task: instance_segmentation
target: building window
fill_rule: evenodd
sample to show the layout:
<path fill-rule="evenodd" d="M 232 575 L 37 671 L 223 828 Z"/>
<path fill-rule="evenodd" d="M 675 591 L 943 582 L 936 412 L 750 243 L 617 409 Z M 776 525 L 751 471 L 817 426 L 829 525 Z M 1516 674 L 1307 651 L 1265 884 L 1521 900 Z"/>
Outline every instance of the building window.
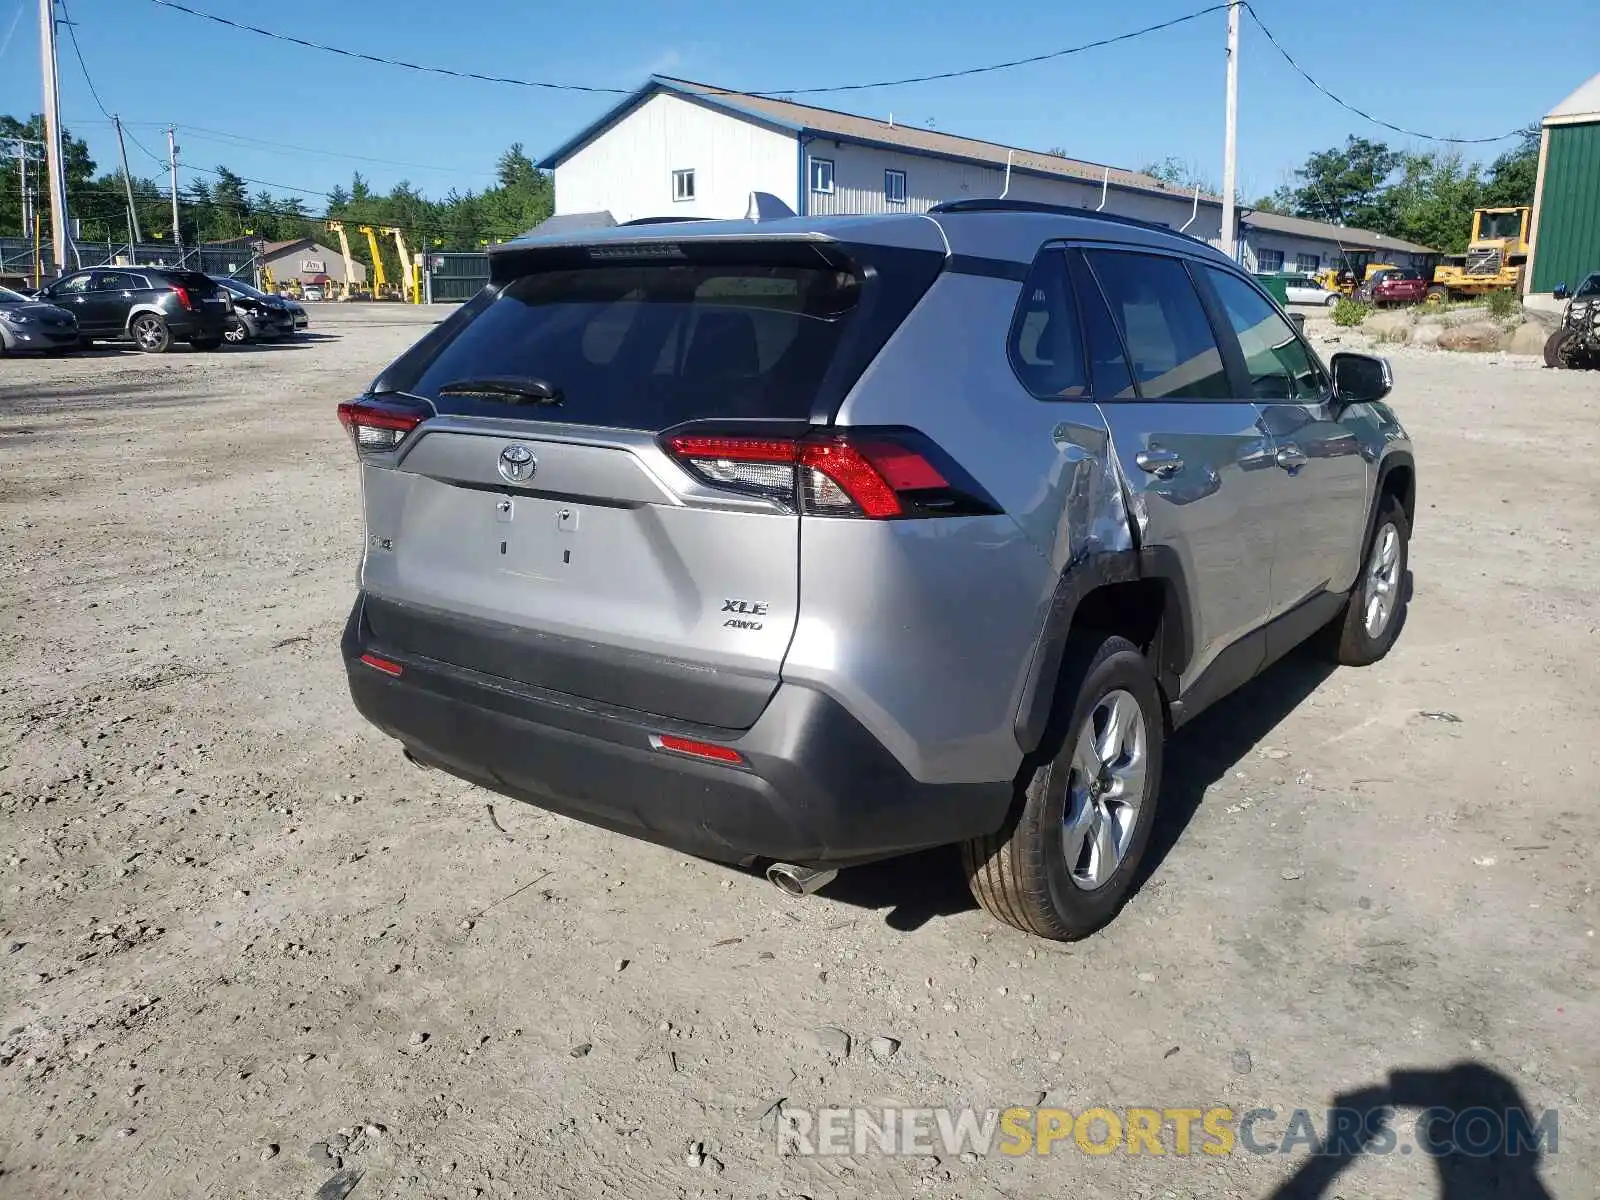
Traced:
<path fill-rule="evenodd" d="M 691 201 L 695 199 L 695 171 L 690 169 L 672 171 L 673 201 Z"/>
<path fill-rule="evenodd" d="M 1257 251 L 1257 270 L 1266 273 L 1277 272 L 1282 270 L 1284 262 L 1284 253 L 1280 250 L 1262 248 Z"/>
<path fill-rule="evenodd" d="M 1320 256 L 1315 254 L 1297 253 L 1296 258 L 1296 269 L 1301 272 L 1314 273 L 1320 270 Z"/>
<path fill-rule="evenodd" d="M 893 204 L 902 204 L 906 202 L 907 196 L 907 179 L 904 170 L 885 170 L 884 177 L 884 195 L 886 203 Z"/>
<path fill-rule="evenodd" d="M 812 158 L 810 162 L 810 191 L 822 194 L 832 194 L 834 190 L 834 162 L 828 159 Z"/>

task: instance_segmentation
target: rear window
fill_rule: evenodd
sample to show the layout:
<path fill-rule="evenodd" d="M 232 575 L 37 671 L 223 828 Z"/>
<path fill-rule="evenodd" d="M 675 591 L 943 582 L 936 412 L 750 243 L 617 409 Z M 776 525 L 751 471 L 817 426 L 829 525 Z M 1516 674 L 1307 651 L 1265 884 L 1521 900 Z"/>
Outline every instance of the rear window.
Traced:
<path fill-rule="evenodd" d="M 149 274 L 150 284 L 156 288 L 182 287 L 194 295 L 209 295 L 222 290 L 219 284 L 206 274 L 199 272 L 168 271 Z"/>
<path fill-rule="evenodd" d="M 517 278 L 437 354 L 407 391 L 436 402 L 444 385 L 489 377 L 534 378 L 560 391 L 560 406 L 505 406 L 502 415 L 654 431 L 695 419 L 766 418 L 806 419 L 859 297 L 860 281 L 851 271 L 833 268 L 753 263 L 651 263 L 548 271 Z M 445 397 L 440 409 L 459 410 L 455 397 Z"/>

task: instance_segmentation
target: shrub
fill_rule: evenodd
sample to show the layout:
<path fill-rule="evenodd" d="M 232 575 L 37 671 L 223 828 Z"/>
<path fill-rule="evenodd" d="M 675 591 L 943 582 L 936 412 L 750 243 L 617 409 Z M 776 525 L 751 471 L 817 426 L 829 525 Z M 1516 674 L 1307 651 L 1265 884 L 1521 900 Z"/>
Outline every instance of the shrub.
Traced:
<path fill-rule="evenodd" d="M 1514 289 L 1498 289 L 1488 294 L 1487 299 L 1488 310 L 1493 317 L 1500 318 L 1508 318 L 1518 313 L 1521 307 L 1520 297 Z"/>
<path fill-rule="evenodd" d="M 1347 298 L 1343 298 L 1338 301 L 1331 316 L 1335 324 L 1342 327 L 1360 326 L 1371 312 L 1370 306 Z"/>

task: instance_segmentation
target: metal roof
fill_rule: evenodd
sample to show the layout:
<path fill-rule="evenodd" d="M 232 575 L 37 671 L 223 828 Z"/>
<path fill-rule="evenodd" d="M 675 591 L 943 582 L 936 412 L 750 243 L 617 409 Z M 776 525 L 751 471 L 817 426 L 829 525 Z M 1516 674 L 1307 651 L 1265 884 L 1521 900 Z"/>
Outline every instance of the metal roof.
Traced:
<path fill-rule="evenodd" d="M 1120 189 L 1187 198 L 1194 193 L 1140 172 L 986 141 L 880 119 L 720 88 L 713 85 L 663 76 L 652 76 L 645 84 L 538 162 L 540 169 L 551 169 L 658 93 L 671 93 L 740 117 L 796 134 L 809 134 L 898 149 L 904 152 L 967 161 L 1004 170 L 1009 157 L 1013 170 L 1040 175 L 1063 177 L 1097 185 L 1103 182 Z M 1202 201 L 1220 205 L 1220 198 L 1202 192 Z"/>
<path fill-rule="evenodd" d="M 1430 255 L 1439 252 L 1429 247 L 1372 231 L 1279 214 L 1249 210 L 1240 220 L 1244 226 L 1266 231 L 1319 240 L 1336 242 L 1344 247 L 1358 249 L 1391 250 L 1415 254 Z"/>
<path fill-rule="evenodd" d="M 1552 110 L 1544 119 L 1545 124 L 1583 123 L 1592 120 L 1600 121 L 1600 73 L 1580 87 Z"/>

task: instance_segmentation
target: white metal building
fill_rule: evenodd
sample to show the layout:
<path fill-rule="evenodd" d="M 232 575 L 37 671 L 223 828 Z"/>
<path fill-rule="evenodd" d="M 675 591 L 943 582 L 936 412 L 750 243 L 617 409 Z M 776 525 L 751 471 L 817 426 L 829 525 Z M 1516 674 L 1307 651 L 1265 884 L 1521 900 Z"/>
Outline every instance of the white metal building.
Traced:
<path fill-rule="evenodd" d="M 1368 230 L 1333 225 L 1301 218 L 1247 210 L 1239 220 L 1240 263 L 1248 269 L 1264 273 L 1283 271 L 1313 272 L 1330 267 L 1339 268 L 1345 253 L 1353 252 L 1373 255 L 1372 261 L 1425 270 L 1437 259 L 1437 252 L 1427 247 Z"/>
<path fill-rule="evenodd" d="M 878 118 L 861 116 L 656 76 L 539 162 L 554 173 L 556 215 L 607 211 L 617 221 L 674 215 L 743 218 L 751 190 L 772 193 L 800 214 L 923 211 L 944 200 L 999 196 L 1005 190 L 1010 162 L 1010 197 L 1109 211 L 1161 223 L 1213 242 L 1221 235 L 1220 199 L 1186 192 L 1141 173 L 1001 145 Z"/>
<path fill-rule="evenodd" d="M 1221 199 L 1181 190 L 1143 173 L 978 140 L 882 118 L 861 116 L 656 75 L 537 164 L 554 173 L 556 216 L 606 213 L 618 223 L 645 217 L 744 217 L 751 191 L 771 192 L 800 214 L 921 212 L 945 200 L 1001 196 L 1105 211 L 1159 223 L 1215 244 L 1221 239 Z M 1367 231 L 1243 210 L 1237 231 L 1240 261 L 1252 271 L 1315 270 L 1340 264 L 1340 250 L 1371 251 L 1400 266 L 1425 267 L 1430 249 Z"/>

